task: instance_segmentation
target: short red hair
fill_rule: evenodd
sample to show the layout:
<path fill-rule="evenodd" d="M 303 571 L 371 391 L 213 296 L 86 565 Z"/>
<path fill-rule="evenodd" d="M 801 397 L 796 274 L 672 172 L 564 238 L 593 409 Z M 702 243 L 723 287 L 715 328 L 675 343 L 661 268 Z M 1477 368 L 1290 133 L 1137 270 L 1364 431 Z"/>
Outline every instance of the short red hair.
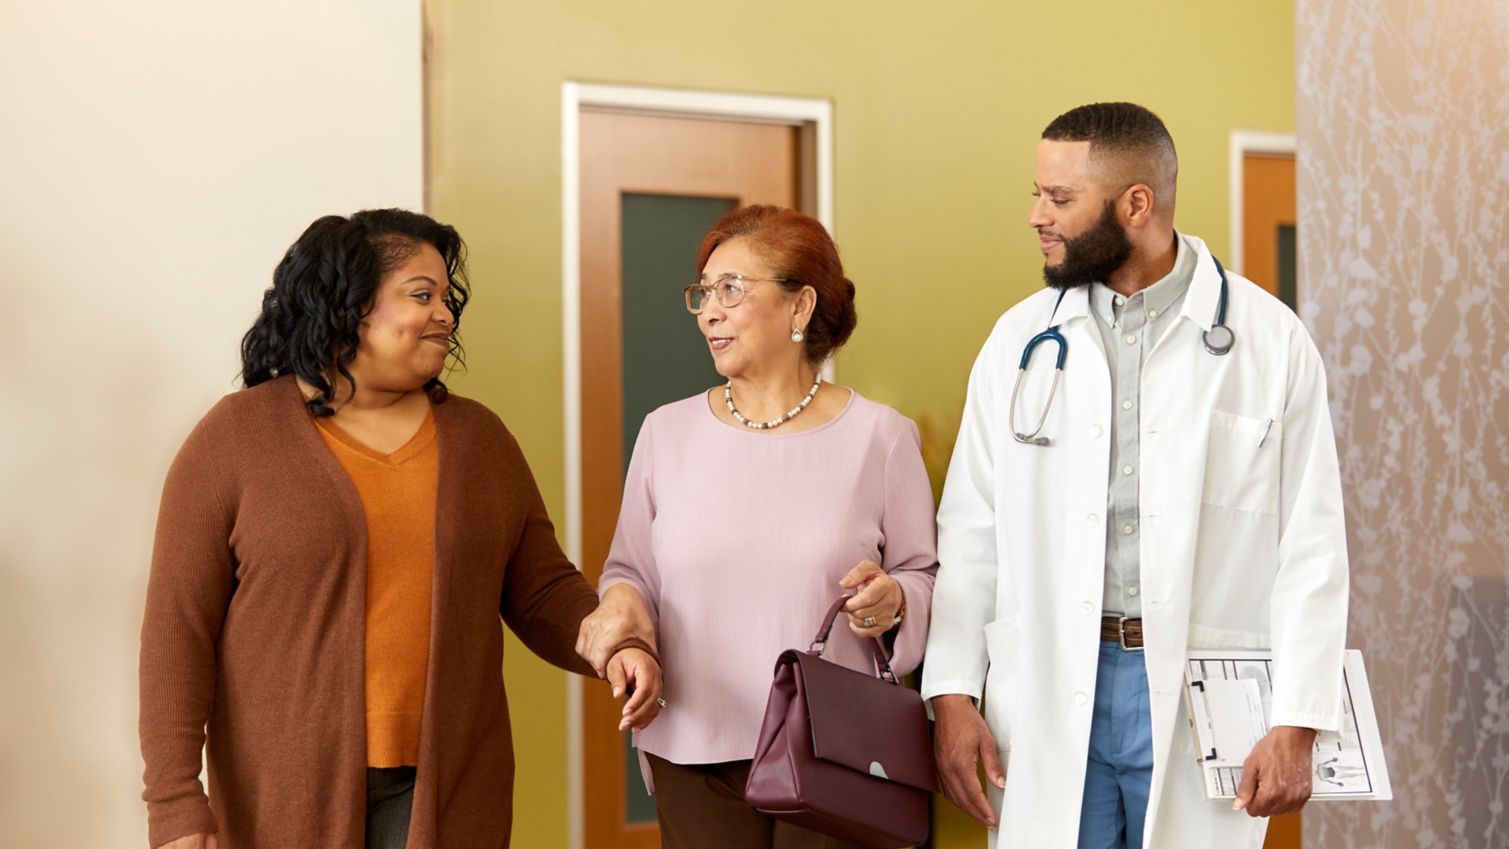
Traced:
<path fill-rule="evenodd" d="M 817 297 L 812 317 L 805 331 L 804 352 L 810 363 L 821 364 L 846 342 L 857 324 L 854 283 L 845 277 L 836 246 L 820 221 L 791 209 L 769 205 L 752 205 L 735 210 L 722 217 L 704 238 L 697 258 L 697 271 L 701 273 L 711 255 L 721 243 L 737 238 L 746 238 L 772 270 L 773 276 L 783 278 L 782 289 L 794 294 L 807 285 L 814 289 Z"/>

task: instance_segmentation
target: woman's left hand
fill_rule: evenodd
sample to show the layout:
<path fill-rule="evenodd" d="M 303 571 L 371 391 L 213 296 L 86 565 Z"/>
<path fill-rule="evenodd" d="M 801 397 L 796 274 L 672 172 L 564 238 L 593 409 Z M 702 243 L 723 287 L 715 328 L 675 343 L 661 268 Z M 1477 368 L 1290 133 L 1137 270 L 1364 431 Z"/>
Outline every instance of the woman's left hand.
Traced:
<path fill-rule="evenodd" d="M 618 730 L 642 730 L 652 722 L 662 708 L 663 677 L 661 667 L 649 653 L 637 648 L 624 648 L 615 653 L 607 663 L 606 676 L 611 685 L 614 699 L 628 695 L 623 708 Z"/>
<path fill-rule="evenodd" d="M 843 607 L 849 617 L 851 630 L 862 638 L 877 637 L 892 629 L 904 602 L 904 593 L 899 583 L 887 574 L 873 561 L 865 560 L 852 569 L 839 583 L 846 589 L 860 588 L 858 592 Z M 866 625 L 866 619 L 872 619 L 873 625 Z"/>
<path fill-rule="evenodd" d="M 616 584 L 605 592 L 598 607 L 582 621 L 575 647 L 578 654 L 591 665 L 599 677 L 606 677 L 608 663 L 614 650 L 630 638 L 640 638 L 653 647 L 657 646 L 653 623 L 643 601 L 635 590 L 626 584 Z"/>

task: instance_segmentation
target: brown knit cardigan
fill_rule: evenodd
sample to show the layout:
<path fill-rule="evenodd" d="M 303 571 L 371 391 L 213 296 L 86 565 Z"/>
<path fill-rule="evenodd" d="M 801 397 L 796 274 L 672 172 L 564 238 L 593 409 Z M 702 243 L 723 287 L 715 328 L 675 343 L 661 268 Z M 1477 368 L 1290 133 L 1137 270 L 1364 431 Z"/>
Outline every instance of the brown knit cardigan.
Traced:
<path fill-rule="evenodd" d="M 197 832 L 218 832 L 221 849 L 360 849 L 364 841 L 366 778 L 364 672 L 366 525 L 360 501 L 351 481 L 320 439 L 293 378 L 282 378 L 224 397 L 192 431 L 169 471 L 161 503 L 142 633 L 139 717 L 151 846 Z M 597 604 L 592 588 L 561 552 L 532 475 L 514 438 L 495 415 L 479 404 L 454 395 L 434 408 L 440 453 L 433 601 L 427 680 L 409 848 L 507 847 L 512 817 L 513 748 L 502 676 L 504 621 L 535 654 L 564 669 L 592 674 L 572 650 L 580 622 Z M 206 743 L 209 792 L 197 780 Z"/>

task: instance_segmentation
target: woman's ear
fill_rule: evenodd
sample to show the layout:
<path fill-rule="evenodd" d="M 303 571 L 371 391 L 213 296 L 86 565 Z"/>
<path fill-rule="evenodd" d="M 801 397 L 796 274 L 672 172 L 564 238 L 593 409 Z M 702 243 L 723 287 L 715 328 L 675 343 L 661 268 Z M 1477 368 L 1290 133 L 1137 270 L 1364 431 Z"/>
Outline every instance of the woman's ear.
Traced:
<path fill-rule="evenodd" d="M 795 308 L 793 318 L 795 326 L 805 328 L 809 322 L 815 309 L 817 295 L 815 289 L 810 286 L 804 286 L 798 293 L 794 303 Z"/>

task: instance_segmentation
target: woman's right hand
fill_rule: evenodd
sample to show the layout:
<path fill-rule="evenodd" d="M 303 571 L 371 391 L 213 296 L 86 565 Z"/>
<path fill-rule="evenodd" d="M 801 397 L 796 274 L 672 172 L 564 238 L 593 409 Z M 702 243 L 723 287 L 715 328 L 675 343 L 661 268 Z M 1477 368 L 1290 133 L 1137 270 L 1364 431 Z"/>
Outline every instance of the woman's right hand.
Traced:
<path fill-rule="evenodd" d="M 633 588 L 626 584 L 616 584 L 604 592 L 598 607 L 582 621 L 576 646 L 577 653 L 592 666 L 599 677 L 604 677 L 615 649 L 631 638 L 642 639 L 652 647 L 657 647 L 653 623 L 644 602 Z"/>
<path fill-rule="evenodd" d="M 658 661 L 649 653 L 637 648 L 625 648 L 614 654 L 607 665 L 607 675 L 615 699 L 628 695 L 622 710 L 618 731 L 641 731 L 654 720 L 662 708 L 663 676 Z"/>
<path fill-rule="evenodd" d="M 218 842 L 215 833 L 198 833 L 178 838 L 156 848 L 158 849 L 218 849 Z"/>

